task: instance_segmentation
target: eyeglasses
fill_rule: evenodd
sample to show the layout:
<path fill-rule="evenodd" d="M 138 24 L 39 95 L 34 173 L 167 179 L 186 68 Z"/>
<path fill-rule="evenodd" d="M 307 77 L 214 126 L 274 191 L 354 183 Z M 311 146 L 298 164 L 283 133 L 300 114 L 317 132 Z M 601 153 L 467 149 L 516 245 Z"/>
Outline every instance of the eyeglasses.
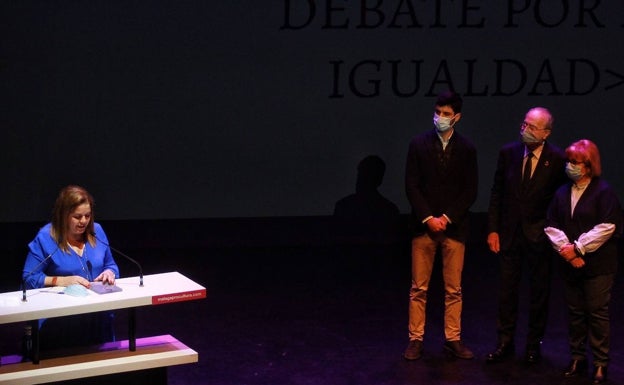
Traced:
<path fill-rule="evenodd" d="M 520 124 L 521 129 L 525 129 L 528 128 L 532 131 L 542 131 L 549 130 L 546 128 L 538 128 L 537 126 L 530 124 L 525 121 Z"/>

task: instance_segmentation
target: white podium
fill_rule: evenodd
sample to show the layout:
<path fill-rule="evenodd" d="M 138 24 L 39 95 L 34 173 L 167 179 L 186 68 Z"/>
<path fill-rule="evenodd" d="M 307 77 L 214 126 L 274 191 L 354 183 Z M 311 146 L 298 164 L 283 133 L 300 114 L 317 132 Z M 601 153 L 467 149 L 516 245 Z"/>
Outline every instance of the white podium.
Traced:
<path fill-rule="evenodd" d="M 141 306 L 159 305 L 206 298 L 206 289 L 178 272 L 164 273 L 144 276 L 144 286 L 139 285 L 140 281 L 139 277 L 133 277 L 117 279 L 115 284 L 123 291 L 101 294 L 89 290 L 87 296 L 77 297 L 59 293 L 49 288 L 27 290 L 27 301 L 22 301 L 22 291 L 0 293 L 0 324 L 31 321 L 34 325 L 39 319 L 58 317 L 126 308 L 130 310 L 128 341 L 110 344 L 101 352 L 101 356 L 91 355 L 72 356 L 54 360 L 39 362 L 38 341 L 38 328 L 33 327 L 33 363 L 25 363 L 0 366 L 0 383 L 23 384 L 50 382 L 97 375 L 152 368 L 187 363 L 197 362 L 197 353 L 168 335 L 143 339 L 139 339 L 139 349 L 137 349 L 134 310 Z"/>

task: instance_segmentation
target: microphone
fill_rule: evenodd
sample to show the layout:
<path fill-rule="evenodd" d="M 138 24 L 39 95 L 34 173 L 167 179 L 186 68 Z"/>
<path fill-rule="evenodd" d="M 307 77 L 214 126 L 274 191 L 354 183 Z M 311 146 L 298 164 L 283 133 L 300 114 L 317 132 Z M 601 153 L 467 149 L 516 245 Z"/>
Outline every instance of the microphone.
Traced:
<path fill-rule="evenodd" d="M 143 280 L 143 274 L 141 265 L 135 260 L 127 255 L 111 246 L 110 245 L 110 244 L 102 240 L 98 237 L 97 236 L 95 232 L 91 232 L 91 235 L 95 237 L 96 239 L 104 244 L 112 250 L 114 251 L 128 260 L 132 262 L 139 268 L 140 280 L 140 287 L 144 287 Z"/>
<path fill-rule="evenodd" d="M 40 262 L 35 266 L 35 268 L 30 271 L 26 276 L 22 278 L 22 292 L 23 290 L 22 302 L 27 302 L 26 292 L 26 288 L 25 283 L 27 278 L 28 278 L 33 274 L 38 271 L 39 268 L 48 260 L 59 250 L 59 246 L 57 244 L 57 248 Z"/>
<path fill-rule="evenodd" d="M 86 261 L 87 269 L 89 280 L 90 282 L 92 278 L 93 280 L 93 267 L 91 261 L 90 261 L 87 259 Z"/>

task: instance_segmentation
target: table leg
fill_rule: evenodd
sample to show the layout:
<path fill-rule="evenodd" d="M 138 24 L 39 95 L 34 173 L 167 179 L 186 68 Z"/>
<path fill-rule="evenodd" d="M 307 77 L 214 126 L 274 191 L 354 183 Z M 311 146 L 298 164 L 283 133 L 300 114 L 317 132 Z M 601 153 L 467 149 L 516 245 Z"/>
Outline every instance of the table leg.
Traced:
<path fill-rule="evenodd" d="M 128 328 L 128 332 L 129 350 L 132 351 L 136 351 L 136 309 L 134 308 L 129 308 L 129 315 L 128 319 L 129 323 Z"/>
<path fill-rule="evenodd" d="M 39 332 L 39 321 L 37 320 L 30 321 L 32 333 L 32 360 L 33 364 L 39 364 L 40 359 L 39 350 L 40 343 Z"/>

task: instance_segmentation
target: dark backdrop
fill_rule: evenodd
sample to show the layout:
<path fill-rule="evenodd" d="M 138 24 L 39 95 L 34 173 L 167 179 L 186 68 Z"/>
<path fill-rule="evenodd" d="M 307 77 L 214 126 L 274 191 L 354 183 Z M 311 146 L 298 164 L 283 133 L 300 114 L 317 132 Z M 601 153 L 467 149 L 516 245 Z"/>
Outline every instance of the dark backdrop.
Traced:
<path fill-rule="evenodd" d="M 527 108 L 540 104 L 551 109 L 557 121 L 551 140 L 563 147 L 582 136 L 596 141 L 602 151 L 605 175 L 622 195 L 620 129 L 624 116 L 621 104 L 624 87 L 623 51 L 619 47 L 623 36 L 624 2 L 565 0 L 452 1 L 448 0 L 321 0 L 243 1 L 91 0 L 85 1 L 19 0 L 0 2 L 0 181 L 0 222 L 45 221 L 59 188 L 70 183 L 82 184 L 96 196 L 98 219 L 134 219 L 305 216 L 331 214 L 335 200 L 354 191 L 356 163 L 368 154 L 378 154 L 388 163 L 381 191 L 405 212 L 409 210 L 403 191 L 404 160 L 409 137 L 430 128 L 435 93 L 452 87 L 465 97 L 465 110 L 458 129 L 472 138 L 479 150 L 480 192 L 474 211 L 485 211 L 498 147 L 518 136 L 519 124 Z"/>

